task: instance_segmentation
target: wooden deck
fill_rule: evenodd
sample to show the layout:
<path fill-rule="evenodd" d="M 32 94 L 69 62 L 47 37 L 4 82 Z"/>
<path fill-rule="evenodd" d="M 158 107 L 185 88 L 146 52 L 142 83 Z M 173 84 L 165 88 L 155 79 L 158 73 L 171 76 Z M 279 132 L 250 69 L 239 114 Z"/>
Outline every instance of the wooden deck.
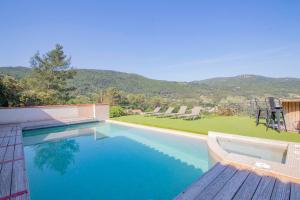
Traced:
<path fill-rule="evenodd" d="M 300 185 L 293 183 L 285 183 L 275 178 L 268 176 L 261 176 L 256 174 L 256 173 L 245 170 L 240 170 L 234 167 L 218 163 L 210 170 L 206 173 L 197 181 L 176 197 L 175 196 L 175 200 L 212 200 L 210 199 L 219 200 L 267 200 L 271 199 L 278 200 L 300 200 Z"/>
<path fill-rule="evenodd" d="M 25 169 L 24 155 L 23 148 L 22 137 L 22 133 L 20 128 L 16 126 L 4 126 L 0 128 L 0 200 L 28 200 L 29 198 L 28 184 Z"/>

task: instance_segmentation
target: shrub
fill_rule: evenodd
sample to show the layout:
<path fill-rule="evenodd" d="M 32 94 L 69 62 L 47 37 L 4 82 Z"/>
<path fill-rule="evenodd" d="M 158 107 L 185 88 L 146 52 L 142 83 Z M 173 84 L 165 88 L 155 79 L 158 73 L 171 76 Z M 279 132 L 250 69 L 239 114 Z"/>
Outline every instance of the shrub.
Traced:
<path fill-rule="evenodd" d="M 235 114 L 233 109 L 229 107 L 219 107 L 218 110 L 218 114 L 222 116 L 233 116 Z"/>
<path fill-rule="evenodd" d="M 124 109 L 122 107 L 118 106 L 111 106 L 110 109 L 110 113 L 109 111 L 110 115 L 110 118 L 119 117 L 124 116 L 125 114 Z"/>

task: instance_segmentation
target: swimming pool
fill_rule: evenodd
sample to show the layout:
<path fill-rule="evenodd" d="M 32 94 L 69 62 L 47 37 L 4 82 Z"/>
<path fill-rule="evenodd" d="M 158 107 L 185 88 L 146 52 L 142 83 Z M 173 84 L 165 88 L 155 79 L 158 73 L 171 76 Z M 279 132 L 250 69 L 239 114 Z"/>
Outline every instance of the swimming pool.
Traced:
<path fill-rule="evenodd" d="M 207 145 L 206 141 L 167 133 L 124 126 L 108 123 L 89 123 L 26 131 L 22 132 L 24 137 L 26 168 L 29 179 L 30 196 L 32 200 L 63 199 L 140 199 L 171 199 L 197 179 L 210 168 Z"/>

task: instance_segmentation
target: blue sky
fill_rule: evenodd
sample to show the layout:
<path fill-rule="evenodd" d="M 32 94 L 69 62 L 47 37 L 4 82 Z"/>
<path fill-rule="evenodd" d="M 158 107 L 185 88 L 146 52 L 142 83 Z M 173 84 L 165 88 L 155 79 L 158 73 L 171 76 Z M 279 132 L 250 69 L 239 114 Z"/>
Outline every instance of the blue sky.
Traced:
<path fill-rule="evenodd" d="M 29 66 L 29 59 L 38 50 L 42 53 L 54 47 L 56 43 L 62 44 L 65 48 L 66 53 L 72 56 L 73 67 L 105 69 L 141 74 L 151 78 L 169 80 L 185 81 L 198 80 L 219 76 L 232 76 L 240 74 L 257 74 L 276 77 L 300 77 L 300 0 L 294 0 L 219 0 L 172 1 L 162 0 L 140 1 L 114 0 L 106 1 L 36 0 L 1 0 L 0 5 L 0 66 Z"/>

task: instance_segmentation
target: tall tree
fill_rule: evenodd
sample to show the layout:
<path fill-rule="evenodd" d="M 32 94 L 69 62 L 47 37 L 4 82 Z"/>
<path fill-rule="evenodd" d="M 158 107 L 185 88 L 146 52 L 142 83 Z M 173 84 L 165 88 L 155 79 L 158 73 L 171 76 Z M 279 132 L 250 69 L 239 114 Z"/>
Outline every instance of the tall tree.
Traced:
<path fill-rule="evenodd" d="M 70 91 L 75 89 L 67 86 L 67 81 L 75 76 L 76 72 L 71 66 L 71 57 L 66 56 L 63 50 L 63 45 L 57 44 L 54 49 L 50 51 L 43 55 L 37 53 L 32 57 L 31 62 L 31 66 L 33 69 L 33 79 L 34 84 L 40 92 L 49 94 L 54 95 L 53 98 L 56 99 L 53 103 L 64 103 L 70 99 Z"/>
<path fill-rule="evenodd" d="M 121 101 L 122 101 L 122 97 L 121 92 L 118 88 L 114 87 L 110 87 L 105 90 L 104 98 L 104 102 L 109 104 L 113 106 L 118 105 L 120 105 Z"/>

